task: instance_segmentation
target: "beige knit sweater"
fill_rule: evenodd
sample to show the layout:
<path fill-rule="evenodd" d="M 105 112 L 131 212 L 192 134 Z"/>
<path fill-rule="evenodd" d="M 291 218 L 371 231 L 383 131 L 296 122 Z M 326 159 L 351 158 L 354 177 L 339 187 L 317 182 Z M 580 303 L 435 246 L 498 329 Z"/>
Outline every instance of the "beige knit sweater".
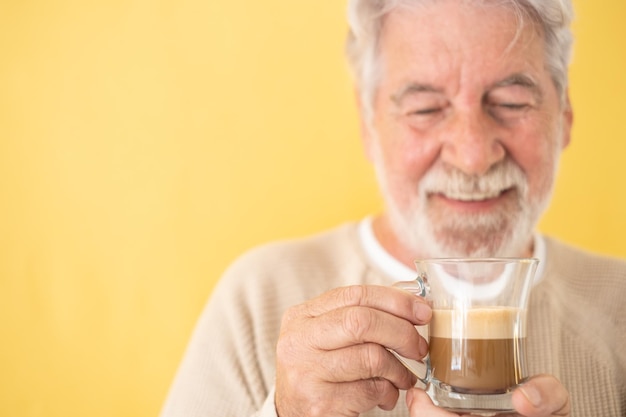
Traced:
<path fill-rule="evenodd" d="M 390 278 L 384 276 L 370 263 L 359 242 L 356 224 L 347 224 L 323 234 L 302 240 L 270 244 L 251 251 L 243 256 L 228 269 L 216 288 L 200 318 L 162 412 L 162 417 L 193 417 L 208 416 L 223 417 L 274 416 L 273 393 L 275 366 L 275 347 L 282 315 L 288 307 L 300 303 L 335 287 L 356 284 L 388 285 Z M 529 370 L 531 374 L 546 373 L 556 375 L 570 391 L 574 417 L 626 417 L 626 261 L 591 255 L 546 238 L 547 256 L 543 280 L 535 287 L 531 296 L 529 319 Z M 394 411 L 373 410 L 363 416 L 409 416 L 402 396 Z"/>

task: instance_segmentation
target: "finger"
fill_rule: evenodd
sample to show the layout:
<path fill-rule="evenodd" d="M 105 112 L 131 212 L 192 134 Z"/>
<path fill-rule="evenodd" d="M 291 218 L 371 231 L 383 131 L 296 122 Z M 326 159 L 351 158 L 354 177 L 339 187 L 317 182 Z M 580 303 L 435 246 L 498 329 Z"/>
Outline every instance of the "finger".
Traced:
<path fill-rule="evenodd" d="M 377 378 L 372 379 L 332 384 L 310 385 L 306 388 L 300 387 L 286 395 L 277 387 L 275 401 L 279 415 L 288 414 L 282 411 L 291 410 L 293 415 L 311 415 L 315 416 L 346 415 L 346 410 L 352 415 L 360 415 L 378 406 L 386 410 L 394 409 L 399 397 L 399 390 L 386 380 Z"/>
<path fill-rule="evenodd" d="M 407 391 L 406 402 L 410 412 L 410 417 L 458 417 L 458 415 L 444 410 L 434 405 L 430 397 L 421 389 L 413 388 Z"/>
<path fill-rule="evenodd" d="M 384 410 L 391 410 L 396 406 L 399 396 L 399 390 L 388 381 L 380 378 L 372 378 L 374 379 L 365 380 L 349 383 L 341 384 L 342 395 L 337 397 L 339 401 L 345 404 L 346 399 L 351 404 L 358 405 L 360 414 L 376 406 Z"/>
<path fill-rule="evenodd" d="M 300 306 L 301 313 L 310 317 L 316 317 L 342 307 L 357 306 L 362 306 L 384 311 L 407 320 L 414 324 L 419 325 L 427 324 L 431 320 L 432 312 L 430 307 L 423 298 L 397 288 L 381 286 L 358 285 L 336 288 Z"/>
<path fill-rule="evenodd" d="M 512 398 L 513 405 L 516 411 L 522 415 L 528 417 L 559 416 L 570 416 L 570 407 L 569 394 L 562 384 L 554 376 L 548 375 L 540 375 L 531 378 L 526 382 L 514 391 Z"/>
<path fill-rule="evenodd" d="M 362 343 L 376 343 L 385 347 L 390 348 L 407 357 L 415 359 L 420 359 L 427 354 L 428 347 L 427 342 L 418 332 L 412 323 L 393 315 L 376 309 L 360 307 L 346 307 L 334 310 L 302 324 L 306 327 L 310 327 L 310 333 L 314 338 L 315 347 L 319 349 L 328 350 L 338 349 Z"/>
<path fill-rule="evenodd" d="M 331 391 L 327 392 L 327 395 L 317 396 L 316 401 L 308 402 L 306 408 L 301 408 L 301 414 L 296 415 L 317 415 L 321 416 L 340 415 L 346 415 L 346 409 L 352 414 L 359 415 L 368 411 L 377 406 L 385 410 L 390 410 L 395 407 L 399 396 L 399 391 L 388 381 L 381 379 L 371 379 L 354 382 L 338 384 L 334 384 Z"/>
<path fill-rule="evenodd" d="M 373 382 L 375 384 L 384 384 L 383 388 L 378 387 L 376 391 L 380 393 L 379 398 L 377 406 L 384 410 L 389 411 L 395 408 L 399 397 L 399 390 L 392 386 L 389 381 L 385 380 L 374 379 Z"/>
<path fill-rule="evenodd" d="M 390 353 L 379 344 L 367 343 L 343 349 L 326 352 L 318 368 L 321 378 L 328 382 L 341 382 L 365 380 L 376 378 L 388 380 L 396 388 L 405 390 L 414 386 L 417 381 L 416 377 L 408 370 Z"/>

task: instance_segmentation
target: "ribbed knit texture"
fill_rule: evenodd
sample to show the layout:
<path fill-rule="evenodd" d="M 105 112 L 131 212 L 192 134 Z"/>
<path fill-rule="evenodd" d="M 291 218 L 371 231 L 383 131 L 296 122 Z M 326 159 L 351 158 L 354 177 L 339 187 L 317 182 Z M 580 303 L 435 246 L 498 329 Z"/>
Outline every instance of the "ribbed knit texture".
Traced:
<path fill-rule="evenodd" d="M 312 298 L 332 288 L 354 284 L 388 285 L 389 278 L 383 276 L 370 264 L 359 243 L 356 224 L 351 223 L 317 236 L 290 242 L 273 243 L 253 250 L 239 258 L 226 272 L 216 287 L 198 322 L 162 412 L 162 417 L 214 417 L 276 416 L 272 397 L 275 368 L 275 347 L 283 313 L 289 307 Z M 529 318 L 528 361 L 531 374 L 548 373 L 557 376 L 570 392 L 573 410 L 572 417 L 626 417 L 626 262 L 586 253 L 547 238 L 547 261 L 544 278 L 531 295 Z M 390 412 L 375 409 L 363 416 L 407 417 L 408 413 L 402 395 L 395 409 Z"/>

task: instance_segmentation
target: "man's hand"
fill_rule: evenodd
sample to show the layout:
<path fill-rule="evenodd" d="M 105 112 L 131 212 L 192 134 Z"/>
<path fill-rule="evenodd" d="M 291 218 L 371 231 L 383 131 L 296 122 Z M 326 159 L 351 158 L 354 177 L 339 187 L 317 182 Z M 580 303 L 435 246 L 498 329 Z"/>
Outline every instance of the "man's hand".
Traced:
<path fill-rule="evenodd" d="M 531 378 L 521 386 L 513 392 L 512 403 L 518 414 L 512 414 L 512 416 L 537 417 L 568 417 L 570 413 L 570 407 L 569 394 L 563 386 L 555 377 L 548 375 L 540 375 Z M 457 417 L 458 414 L 448 412 L 434 406 L 427 394 L 422 390 L 414 388 L 407 392 L 406 402 L 409 408 L 411 417 Z"/>
<path fill-rule="evenodd" d="M 418 360 L 427 354 L 427 343 L 413 327 L 429 323 L 432 314 L 431 310 L 424 300 L 409 293 L 395 288 L 378 286 L 353 286 L 335 289 L 317 298 L 288 310 L 283 319 L 277 347 L 276 406 L 279 417 L 328 416 L 356 416 L 378 406 L 385 410 L 395 407 L 400 389 L 410 389 L 416 382 L 416 378 L 385 348 L 391 348 L 406 357 Z"/>

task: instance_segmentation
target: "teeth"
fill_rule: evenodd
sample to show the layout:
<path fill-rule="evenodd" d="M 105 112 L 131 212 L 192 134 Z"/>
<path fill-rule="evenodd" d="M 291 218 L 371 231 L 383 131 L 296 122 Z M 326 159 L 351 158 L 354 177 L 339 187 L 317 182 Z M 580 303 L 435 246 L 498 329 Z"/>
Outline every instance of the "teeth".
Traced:
<path fill-rule="evenodd" d="M 477 192 L 479 191 L 465 192 L 458 190 L 452 191 L 450 190 L 443 193 L 448 198 L 456 200 L 465 201 L 480 201 L 494 198 L 501 194 L 500 190 L 494 191 L 488 190 Z"/>

